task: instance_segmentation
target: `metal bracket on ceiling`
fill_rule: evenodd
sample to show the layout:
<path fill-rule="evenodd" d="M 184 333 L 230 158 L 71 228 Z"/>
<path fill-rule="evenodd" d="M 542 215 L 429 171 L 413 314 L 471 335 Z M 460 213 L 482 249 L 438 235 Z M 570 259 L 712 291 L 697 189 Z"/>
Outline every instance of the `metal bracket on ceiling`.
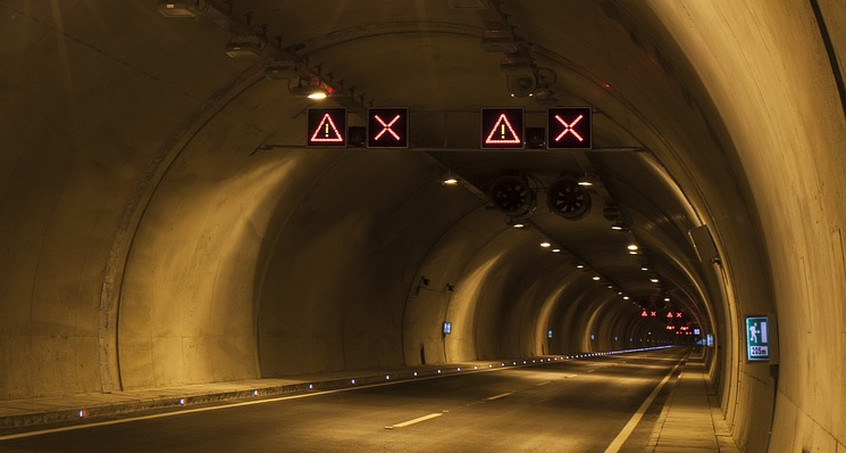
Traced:
<path fill-rule="evenodd" d="M 283 45 L 281 34 L 272 39 L 268 38 L 268 28 L 266 24 L 257 26 L 253 25 L 253 11 L 238 12 L 234 0 L 196 0 L 196 8 L 192 8 L 192 13 L 228 30 L 234 38 L 250 37 L 248 49 L 231 44 L 227 50 L 231 56 L 264 57 L 267 61 L 267 76 L 272 79 L 279 79 L 287 77 L 294 77 L 312 82 L 317 81 L 318 85 L 335 94 L 333 100 L 353 113 L 366 112 L 368 107 L 373 105 L 372 101 L 368 102 L 363 94 L 356 95 L 352 90 L 345 90 L 342 84 L 334 82 L 332 75 L 323 76 L 319 67 L 310 66 L 308 58 L 296 53 L 304 47 L 298 43 Z M 236 41 L 230 40 L 230 44 Z"/>
<path fill-rule="evenodd" d="M 532 97 L 539 104 L 548 106 L 559 103 L 550 87 L 556 78 L 556 74 L 552 69 L 539 67 L 532 53 L 533 45 L 521 37 L 517 35 L 515 27 L 509 21 L 509 15 L 502 11 L 501 6 L 502 2 L 495 0 L 490 0 L 478 13 L 484 27 L 481 43 L 483 51 L 503 54 L 500 64 L 500 69 L 506 77 L 506 87 L 513 97 L 527 98 Z"/>

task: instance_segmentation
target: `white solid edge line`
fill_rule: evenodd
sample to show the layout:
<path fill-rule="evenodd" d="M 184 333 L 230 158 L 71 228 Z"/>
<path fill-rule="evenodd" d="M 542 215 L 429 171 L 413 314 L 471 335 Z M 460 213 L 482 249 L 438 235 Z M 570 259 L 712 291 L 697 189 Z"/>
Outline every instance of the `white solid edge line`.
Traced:
<path fill-rule="evenodd" d="M 514 392 L 507 392 L 493 396 L 485 398 L 485 401 L 493 401 L 502 398 L 506 397 L 512 394 Z"/>
<path fill-rule="evenodd" d="M 638 424 L 647 410 L 663 387 L 669 380 L 674 373 L 682 364 L 682 359 L 679 359 L 678 363 L 674 366 L 647 398 L 616 437 L 606 449 L 604 453 L 618 453 Z"/>
<path fill-rule="evenodd" d="M 443 415 L 443 413 L 432 413 L 427 415 L 403 422 L 395 424 L 390 426 L 386 426 L 387 429 L 396 428 L 402 428 L 422 422 L 433 419 L 439 417 Z"/>

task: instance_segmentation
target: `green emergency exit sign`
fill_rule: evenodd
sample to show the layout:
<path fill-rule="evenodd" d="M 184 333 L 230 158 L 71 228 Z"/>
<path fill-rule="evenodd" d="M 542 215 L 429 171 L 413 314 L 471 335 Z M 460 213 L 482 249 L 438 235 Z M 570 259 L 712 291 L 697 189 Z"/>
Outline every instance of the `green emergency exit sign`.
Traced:
<path fill-rule="evenodd" d="M 747 361 L 770 361 L 771 346 L 770 343 L 771 337 L 771 333 L 770 329 L 771 325 L 767 316 L 747 316 L 746 321 L 747 355 Z"/>

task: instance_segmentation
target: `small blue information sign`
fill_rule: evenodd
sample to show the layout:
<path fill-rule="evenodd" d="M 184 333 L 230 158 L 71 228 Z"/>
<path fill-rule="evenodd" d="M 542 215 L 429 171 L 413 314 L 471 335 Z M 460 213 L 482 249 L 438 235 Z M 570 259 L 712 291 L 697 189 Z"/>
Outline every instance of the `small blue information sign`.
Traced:
<path fill-rule="evenodd" d="M 443 322 L 442 327 L 442 331 L 443 335 L 447 335 L 451 334 L 452 330 L 452 323 L 450 322 Z"/>
<path fill-rule="evenodd" d="M 770 361 L 770 324 L 767 316 L 747 316 L 745 324 L 746 328 L 747 348 L 747 361 Z"/>

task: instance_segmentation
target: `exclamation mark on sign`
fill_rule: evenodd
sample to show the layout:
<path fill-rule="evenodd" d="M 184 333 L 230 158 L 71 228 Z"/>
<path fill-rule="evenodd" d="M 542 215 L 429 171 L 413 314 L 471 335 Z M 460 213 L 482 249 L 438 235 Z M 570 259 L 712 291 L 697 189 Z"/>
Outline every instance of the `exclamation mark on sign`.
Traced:
<path fill-rule="evenodd" d="M 324 137 L 327 138 L 329 137 L 329 125 L 327 122 L 325 125 Z"/>
<path fill-rule="evenodd" d="M 505 125 L 503 124 L 501 124 L 501 132 L 500 130 L 501 136 L 501 140 L 504 140 L 505 138 Z"/>

